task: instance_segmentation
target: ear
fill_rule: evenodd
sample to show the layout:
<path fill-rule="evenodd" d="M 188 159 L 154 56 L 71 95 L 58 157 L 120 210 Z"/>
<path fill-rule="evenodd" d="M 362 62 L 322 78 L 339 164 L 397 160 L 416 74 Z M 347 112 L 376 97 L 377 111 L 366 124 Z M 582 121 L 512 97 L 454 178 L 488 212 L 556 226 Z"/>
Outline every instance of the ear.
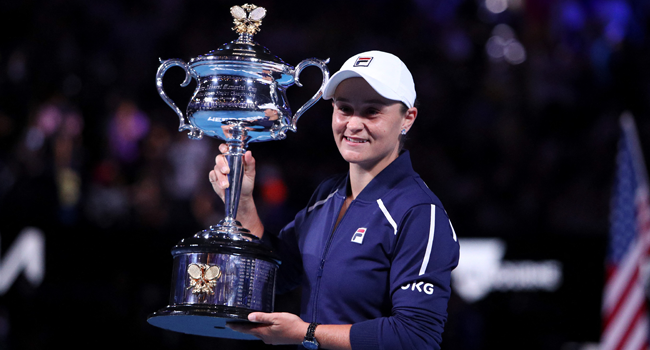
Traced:
<path fill-rule="evenodd" d="M 412 126 L 414 122 L 417 117 L 418 111 L 416 107 L 412 107 L 407 110 L 407 111 L 404 116 L 404 119 L 402 125 L 402 129 L 404 129 L 408 132 Z"/>

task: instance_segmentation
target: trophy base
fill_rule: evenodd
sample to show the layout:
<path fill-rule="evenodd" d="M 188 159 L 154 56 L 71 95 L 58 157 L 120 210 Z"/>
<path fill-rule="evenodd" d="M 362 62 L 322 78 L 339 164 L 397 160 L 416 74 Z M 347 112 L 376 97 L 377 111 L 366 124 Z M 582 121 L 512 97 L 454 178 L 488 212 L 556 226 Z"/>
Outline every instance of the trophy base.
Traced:
<path fill-rule="evenodd" d="M 251 312 L 238 308 L 219 306 L 204 307 L 182 306 L 169 306 L 150 315 L 147 320 L 149 324 L 161 328 L 172 331 L 193 335 L 241 340 L 260 340 L 257 337 L 247 334 L 235 331 L 227 327 L 225 323 L 234 322 L 248 323 L 247 315 Z"/>
<path fill-rule="evenodd" d="M 183 239 L 173 248 L 172 289 L 168 306 L 150 315 L 147 320 L 151 325 L 168 330 L 193 335 L 244 340 L 259 340 L 254 336 L 235 331 L 227 327 L 227 322 L 239 322 L 248 323 L 248 315 L 252 312 L 273 312 L 276 274 L 280 263 L 279 258 L 255 236 L 246 237 L 248 230 L 240 229 L 235 224 L 233 230 L 220 229 L 226 226 L 222 225 L 202 231 L 191 237 Z"/>

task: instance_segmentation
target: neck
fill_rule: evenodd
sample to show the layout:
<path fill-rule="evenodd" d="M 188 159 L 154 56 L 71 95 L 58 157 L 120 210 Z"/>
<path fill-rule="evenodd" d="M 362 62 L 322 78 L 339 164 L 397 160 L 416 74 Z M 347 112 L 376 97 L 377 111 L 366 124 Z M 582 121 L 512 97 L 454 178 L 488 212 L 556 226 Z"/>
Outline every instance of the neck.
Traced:
<path fill-rule="evenodd" d="M 359 194 L 366 186 L 375 176 L 375 175 L 368 172 L 363 169 L 355 164 L 350 164 L 350 169 L 349 176 L 351 193 L 352 199 L 356 199 Z"/>
<path fill-rule="evenodd" d="M 354 163 L 350 163 L 349 175 L 351 194 L 351 199 L 355 199 L 368 184 L 371 181 L 384 169 L 398 157 L 398 153 L 393 156 L 385 159 L 370 168 L 366 168 L 359 164 Z"/>

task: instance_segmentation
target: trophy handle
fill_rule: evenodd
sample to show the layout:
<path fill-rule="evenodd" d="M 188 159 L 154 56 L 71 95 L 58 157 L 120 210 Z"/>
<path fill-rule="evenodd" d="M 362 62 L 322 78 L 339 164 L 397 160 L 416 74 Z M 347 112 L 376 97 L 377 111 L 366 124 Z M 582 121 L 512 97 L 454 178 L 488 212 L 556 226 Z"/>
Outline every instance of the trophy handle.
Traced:
<path fill-rule="evenodd" d="M 302 60 L 296 67 L 294 73 L 294 79 L 297 86 L 303 87 L 299 80 L 300 73 L 308 66 L 315 66 L 321 69 L 323 79 L 320 88 L 315 95 L 296 111 L 292 119 L 291 130 L 295 132 L 297 121 L 304 112 L 315 104 L 322 96 L 326 85 L 329 79 L 329 71 L 326 65 L 329 61 L 329 58 L 324 61 L 314 58 Z"/>
<path fill-rule="evenodd" d="M 171 59 L 163 61 L 161 59 L 161 64 L 158 69 L 156 76 L 156 84 L 157 90 L 162 99 L 173 109 L 180 119 L 179 131 L 189 130 L 188 137 L 192 139 L 201 139 L 203 135 L 203 131 L 193 126 L 187 121 L 182 112 L 172 100 L 166 94 L 163 89 L 163 76 L 170 67 L 177 66 L 183 68 L 186 74 L 185 79 L 181 84 L 182 87 L 186 87 L 190 83 L 192 78 L 197 79 L 197 86 L 195 90 L 195 95 L 199 88 L 198 79 L 196 73 L 191 69 L 187 63 L 179 59 Z"/>

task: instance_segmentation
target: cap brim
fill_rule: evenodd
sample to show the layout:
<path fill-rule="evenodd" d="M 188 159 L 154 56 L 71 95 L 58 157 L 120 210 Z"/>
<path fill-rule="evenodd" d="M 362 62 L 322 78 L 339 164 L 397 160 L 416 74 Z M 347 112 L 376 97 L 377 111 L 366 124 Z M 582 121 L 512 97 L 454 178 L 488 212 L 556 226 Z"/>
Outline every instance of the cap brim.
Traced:
<path fill-rule="evenodd" d="M 406 105 L 410 105 L 405 100 L 394 91 L 389 88 L 372 77 L 368 77 L 356 71 L 350 70 L 344 70 L 336 73 L 329 80 L 324 90 L 322 98 L 326 100 L 333 98 L 337 87 L 343 80 L 354 77 L 358 77 L 362 78 L 380 95 L 390 100 L 405 102 Z"/>
<path fill-rule="evenodd" d="M 350 70 L 342 70 L 344 71 L 339 71 L 332 76 L 329 80 L 324 90 L 322 98 L 326 100 L 333 98 L 336 89 L 341 82 L 346 79 L 354 77 L 360 77 L 366 79 L 358 73 L 354 71 Z"/>

